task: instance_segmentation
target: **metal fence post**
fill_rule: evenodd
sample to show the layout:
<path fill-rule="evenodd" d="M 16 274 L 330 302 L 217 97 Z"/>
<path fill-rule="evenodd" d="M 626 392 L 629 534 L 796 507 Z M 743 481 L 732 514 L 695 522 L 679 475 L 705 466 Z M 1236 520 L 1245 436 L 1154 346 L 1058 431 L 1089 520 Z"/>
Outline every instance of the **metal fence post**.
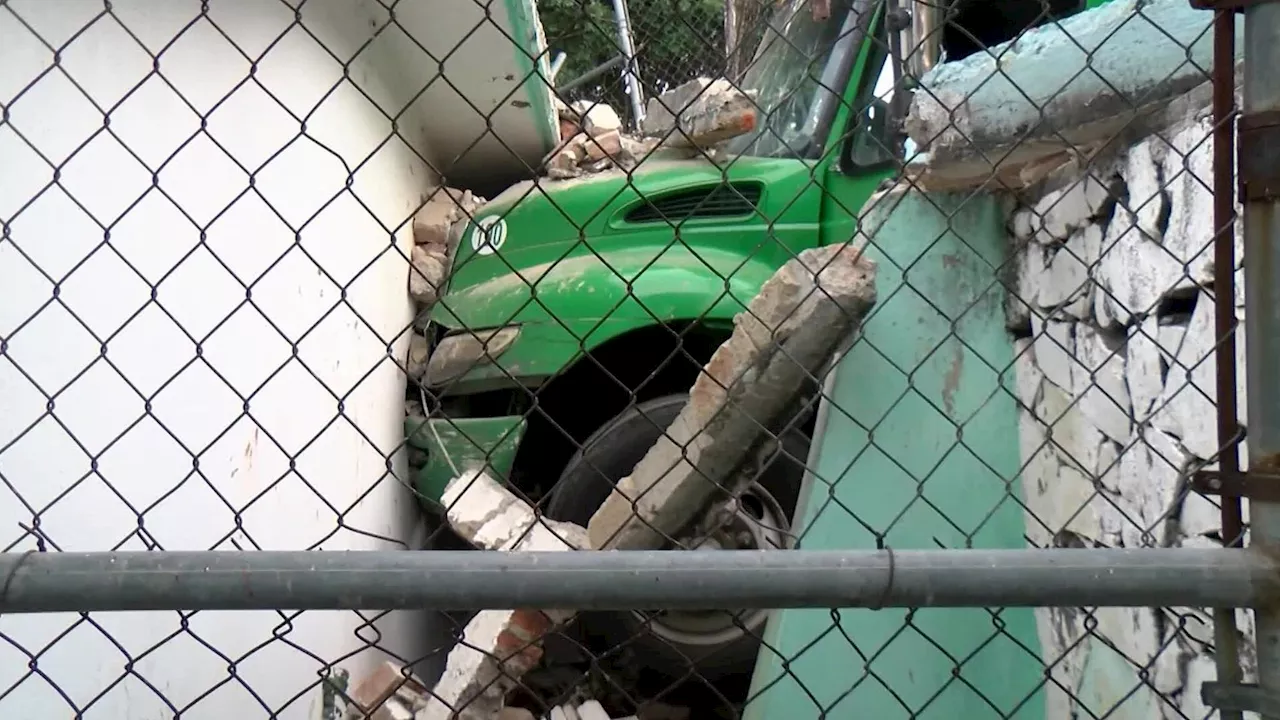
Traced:
<path fill-rule="evenodd" d="M 1249 7 L 1245 13 L 1245 66 L 1243 80 L 1243 116 L 1241 120 L 1239 170 L 1244 204 L 1247 380 L 1248 404 L 1248 448 L 1252 472 L 1271 474 L 1280 471 L 1280 375 L 1273 369 L 1280 356 L 1280 295 L 1275 284 L 1280 275 L 1280 193 L 1275 185 L 1277 140 L 1280 129 L 1280 78 L 1273 72 L 1280 60 L 1280 4 L 1266 3 Z M 1256 609 L 1257 629 L 1258 678 L 1260 689 L 1269 694 L 1280 693 L 1280 607 L 1273 606 Z M 1280 503 L 1252 501 L 1252 544 L 1272 552 L 1280 546 Z M 1218 302 L 1230 302 L 1229 298 L 1219 298 Z"/>
<path fill-rule="evenodd" d="M 626 0 L 613 0 L 613 8 L 615 15 L 619 46 L 625 60 L 623 79 L 632 105 L 633 121 L 638 129 L 644 117 L 644 104 L 643 91 L 639 80 L 638 63 L 633 43 L 631 27 Z"/>
<path fill-rule="evenodd" d="M 1215 333 L 1218 339 L 1216 350 L 1219 467 L 1223 473 L 1238 473 L 1240 468 L 1240 429 L 1237 399 L 1236 338 L 1237 322 L 1234 304 L 1236 255 L 1235 242 L 1236 221 L 1235 132 L 1236 102 L 1235 65 L 1237 12 L 1219 8 L 1215 11 L 1213 27 L 1213 151 L 1214 293 L 1217 298 L 1233 298 L 1232 302 L 1218 302 L 1215 306 Z M 1214 611 L 1215 658 L 1219 683 L 1238 686 L 1243 680 L 1235 609 L 1219 608 Z M 1243 547 L 1241 498 L 1222 496 L 1220 512 L 1223 543 L 1230 547 Z M 1219 707 L 1222 720 L 1242 720 L 1242 712 Z"/>

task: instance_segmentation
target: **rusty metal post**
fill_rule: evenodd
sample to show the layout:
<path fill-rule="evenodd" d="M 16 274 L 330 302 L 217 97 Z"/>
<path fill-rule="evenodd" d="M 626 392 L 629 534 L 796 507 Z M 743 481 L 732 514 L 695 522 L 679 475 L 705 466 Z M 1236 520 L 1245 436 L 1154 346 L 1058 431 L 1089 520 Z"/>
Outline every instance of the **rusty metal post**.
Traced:
<path fill-rule="evenodd" d="M 1227 300 L 1217 302 L 1215 319 L 1217 383 L 1216 388 L 1218 420 L 1219 467 L 1224 474 L 1238 474 L 1240 430 L 1238 418 L 1236 359 L 1235 260 L 1235 76 L 1236 12 L 1218 9 L 1214 16 L 1213 37 L 1213 112 L 1214 124 L 1213 152 L 1214 236 L 1214 295 Z M 1237 686 L 1243 681 L 1235 610 L 1220 608 L 1214 610 L 1215 654 L 1218 682 Z M 1222 496 L 1221 501 L 1222 539 L 1229 548 L 1243 546 L 1241 498 Z M 1221 720 L 1242 720 L 1242 713 L 1220 707 Z"/>
<path fill-rule="evenodd" d="M 1274 474 L 1280 470 L 1280 373 L 1275 369 L 1280 360 L 1280 249 L 1280 123 L 1280 29 L 1280 3 L 1251 4 L 1245 11 L 1243 98 L 1243 115 L 1240 122 L 1240 150 L 1238 163 L 1244 207 L 1247 383 L 1248 403 L 1247 437 L 1251 474 Z M 1270 695 L 1280 694 L 1280 603 L 1255 609 L 1257 623 L 1258 684 L 1261 691 Z M 1255 499 L 1250 502 L 1252 543 L 1269 554 L 1280 551 L 1280 503 Z M 1233 299 L 1218 297 L 1218 304 L 1231 303 Z M 1280 720 L 1280 716 L 1268 714 L 1268 718 Z"/>

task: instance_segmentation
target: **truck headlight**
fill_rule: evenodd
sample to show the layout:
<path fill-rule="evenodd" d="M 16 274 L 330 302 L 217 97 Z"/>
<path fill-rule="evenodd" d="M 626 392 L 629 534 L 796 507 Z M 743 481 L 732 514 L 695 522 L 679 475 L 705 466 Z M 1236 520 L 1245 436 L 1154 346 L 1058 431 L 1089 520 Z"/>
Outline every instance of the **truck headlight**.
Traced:
<path fill-rule="evenodd" d="M 520 332 L 520 326 L 508 326 L 500 328 L 459 333 L 445 337 L 431 353 L 425 373 L 425 382 L 430 386 L 438 386 L 456 379 L 472 369 L 489 364 L 513 345 Z"/>

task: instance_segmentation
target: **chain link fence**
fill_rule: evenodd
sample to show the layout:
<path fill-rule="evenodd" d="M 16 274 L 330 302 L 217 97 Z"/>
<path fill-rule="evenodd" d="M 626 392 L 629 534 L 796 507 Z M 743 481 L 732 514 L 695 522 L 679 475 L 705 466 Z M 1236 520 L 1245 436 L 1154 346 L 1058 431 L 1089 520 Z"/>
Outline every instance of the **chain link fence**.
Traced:
<path fill-rule="evenodd" d="M 725 38 L 725 2 L 702 0 L 683 0 L 665 6 L 656 3 L 636 2 L 628 3 L 631 23 L 637 46 L 642 47 L 637 57 L 652 92 L 661 93 L 697 77 L 719 77 L 725 74 L 727 48 Z"/>
<path fill-rule="evenodd" d="M 634 117 L 632 102 L 624 76 L 627 49 L 620 34 L 624 27 L 634 60 L 642 99 L 658 95 L 693 79 L 726 75 L 730 61 L 739 67 L 749 60 L 763 30 L 764 20 L 761 15 L 768 6 L 747 3 L 737 12 L 723 3 L 706 0 L 641 0 L 630 2 L 585 4 L 570 2 L 553 2 L 541 7 L 550 49 L 565 56 L 558 74 L 559 82 L 558 95 L 568 101 L 603 102 L 618 110 L 629 121 Z M 735 43 L 725 38 L 726 27 L 745 36 L 745 43 Z"/>
<path fill-rule="evenodd" d="M 1232 81 L 1241 23 L 1178 1 L 887 3 L 876 0 L 798 0 L 725 10 L 720 3 L 630 3 L 642 74 L 654 100 L 642 136 L 620 126 L 627 98 L 590 82 L 560 95 L 546 81 L 557 49 L 585 70 L 609 58 L 567 49 L 585 32 L 614 37 L 607 4 L 276 1 L 0 2 L 0 710 L 6 717 L 519 718 L 1192 718 L 1229 717 L 1239 683 L 1258 681 L 1253 607 L 1266 600 L 1266 564 L 1242 549 L 1249 519 L 1224 487 L 1245 464 L 1243 232 L 1232 193 Z M 726 60 L 726 25 L 740 50 Z"/>

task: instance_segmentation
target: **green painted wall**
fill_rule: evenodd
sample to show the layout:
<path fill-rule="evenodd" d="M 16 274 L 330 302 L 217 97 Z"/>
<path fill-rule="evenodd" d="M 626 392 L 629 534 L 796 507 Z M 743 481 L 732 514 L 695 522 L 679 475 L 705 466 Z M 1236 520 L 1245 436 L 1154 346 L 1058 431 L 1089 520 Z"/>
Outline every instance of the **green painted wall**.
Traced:
<path fill-rule="evenodd" d="M 1023 514 L 1016 500 L 1019 456 L 1013 384 L 1012 343 L 1004 328 L 1003 291 L 995 276 L 1005 257 L 1006 233 L 998 201 L 991 197 L 931 196 L 909 193 L 881 201 L 866 217 L 878 270 L 879 301 L 862 334 L 836 370 L 832 401 L 809 463 L 815 472 L 800 510 L 803 549 L 876 548 L 878 533 L 890 548 L 1023 547 Z M 762 651 L 746 716 L 751 720 L 784 718 L 980 720 L 1011 717 L 1037 720 L 1045 716 L 1040 655 L 1033 610 L 933 609 L 919 610 L 788 610 L 775 614 L 765 640 L 778 652 Z"/>

